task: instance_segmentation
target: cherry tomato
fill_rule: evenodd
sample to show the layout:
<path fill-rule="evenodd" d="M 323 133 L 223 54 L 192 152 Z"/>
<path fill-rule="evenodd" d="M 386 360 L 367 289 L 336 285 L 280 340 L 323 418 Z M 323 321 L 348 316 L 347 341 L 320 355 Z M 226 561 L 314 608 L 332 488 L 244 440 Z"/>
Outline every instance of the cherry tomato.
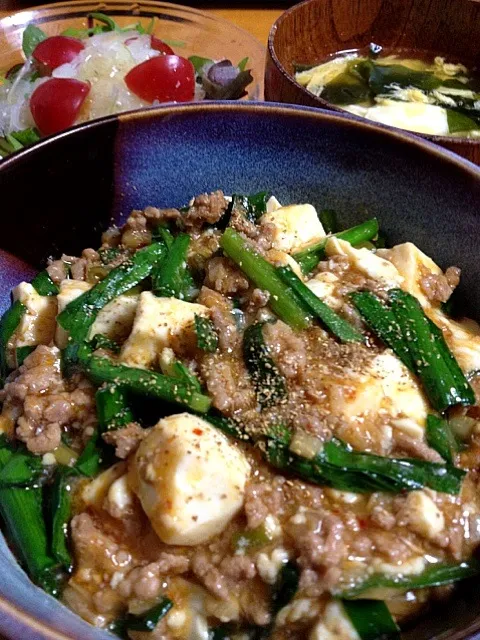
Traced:
<path fill-rule="evenodd" d="M 151 48 L 165 54 L 171 55 L 175 55 L 175 53 L 171 47 L 160 39 L 153 35 L 151 37 Z"/>
<path fill-rule="evenodd" d="M 136 95 L 147 102 L 152 103 L 156 100 L 163 102 L 173 101 L 178 102 L 186 102 L 193 99 L 195 87 L 195 72 L 192 63 L 185 58 L 175 55 L 165 54 L 148 60 L 131 69 L 125 77 L 126 86 Z"/>
<path fill-rule="evenodd" d="M 30 97 L 30 109 L 36 125 L 40 132 L 45 135 L 56 133 L 73 125 L 84 101 L 90 90 L 90 84 L 75 79 L 59 78 L 51 78 L 37 87 Z"/>
<path fill-rule="evenodd" d="M 35 60 L 43 65 L 50 71 L 60 66 L 73 60 L 85 47 L 83 43 L 78 39 L 71 37 L 58 35 L 60 36 L 55 36 L 49 37 L 39 43 L 35 48 L 32 54 Z"/>

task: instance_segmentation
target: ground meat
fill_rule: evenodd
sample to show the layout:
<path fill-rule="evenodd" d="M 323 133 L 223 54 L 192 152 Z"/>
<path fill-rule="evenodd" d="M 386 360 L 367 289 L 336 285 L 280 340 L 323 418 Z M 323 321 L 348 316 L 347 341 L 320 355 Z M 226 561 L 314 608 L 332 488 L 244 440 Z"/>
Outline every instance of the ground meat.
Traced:
<path fill-rule="evenodd" d="M 454 290 L 459 285 L 461 270 L 457 267 L 449 267 L 444 274 L 435 274 L 422 266 L 422 276 L 420 279 L 420 285 L 428 300 L 435 302 L 447 302 Z"/>
<path fill-rule="evenodd" d="M 60 370 L 60 353 L 58 348 L 40 345 L 33 353 L 29 355 L 15 377 L 6 384 L 3 394 L 4 408 L 7 412 L 14 406 L 19 415 L 17 427 L 17 437 L 26 443 L 28 449 L 34 453 L 41 454 L 54 450 L 60 443 L 62 431 L 66 427 L 84 431 L 92 428 L 96 421 L 94 393 L 94 389 L 86 379 L 78 377 L 69 382 L 63 379 Z"/>
<path fill-rule="evenodd" d="M 243 579 L 252 579 L 256 574 L 256 568 L 254 562 L 247 556 L 236 555 L 234 556 L 228 556 L 223 559 L 220 564 L 220 570 L 228 577 L 236 581 Z"/>
<path fill-rule="evenodd" d="M 249 288 L 249 282 L 238 268 L 230 259 L 223 257 L 212 258 L 207 264 L 205 280 L 204 285 L 224 295 L 230 295 L 245 291 Z"/>
<path fill-rule="evenodd" d="M 50 277 L 57 286 L 63 280 L 67 277 L 67 268 L 65 263 L 61 260 L 54 260 L 56 261 L 51 261 L 47 267 L 47 271 Z"/>
<path fill-rule="evenodd" d="M 187 230 L 200 229 L 205 223 L 214 224 L 220 220 L 227 208 L 228 204 L 222 191 L 218 190 L 209 194 L 201 194 L 195 198 L 189 207 L 187 212 L 183 216 L 182 221 Z"/>
<path fill-rule="evenodd" d="M 271 514 L 280 515 L 284 507 L 285 499 L 283 488 L 285 481 L 284 477 L 278 476 L 270 482 L 248 482 L 245 491 L 244 508 L 247 519 L 248 528 L 254 529 L 264 523 L 266 517 Z"/>
<path fill-rule="evenodd" d="M 192 558 L 192 570 L 195 575 L 208 590 L 214 595 L 226 601 L 229 596 L 229 587 L 227 579 L 211 560 L 206 552 L 202 551 L 196 551 Z"/>
<path fill-rule="evenodd" d="M 208 229 L 195 237 L 193 237 L 188 249 L 187 258 L 187 264 L 194 272 L 203 273 L 206 269 L 209 261 L 218 251 L 220 247 L 219 241 L 221 236 L 221 232 L 212 229 Z"/>
<path fill-rule="evenodd" d="M 104 433 L 102 437 L 104 441 L 108 444 L 115 446 L 115 455 L 121 459 L 125 459 L 137 449 L 141 442 L 148 434 L 148 430 L 143 428 L 137 423 L 133 422 L 121 428 Z"/>
<path fill-rule="evenodd" d="M 202 358 L 200 372 L 208 390 L 209 395 L 212 399 L 213 406 L 227 415 L 231 416 L 239 411 L 245 411 L 255 407 L 256 403 L 255 394 L 243 362 L 235 356 L 214 353 L 216 354 L 205 354 Z"/>
<path fill-rule="evenodd" d="M 267 252 L 273 247 L 273 237 L 275 230 L 274 224 L 266 223 L 261 225 L 260 227 L 251 222 L 247 219 L 242 211 L 238 210 L 233 210 L 230 222 L 230 226 L 246 237 L 251 245 L 262 255 L 266 257 Z"/>
<path fill-rule="evenodd" d="M 178 575 L 186 572 L 189 568 L 189 559 L 179 555 L 162 552 L 159 559 L 142 567 L 136 567 L 123 579 L 118 588 L 119 592 L 123 597 L 128 598 L 132 596 L 147 600 L 153 600 L 159 593 L 162 587 L 162 575 L 169 576 Z"/>
<path fill-rule="evenodd" d="M 182 214 L 178 209 L 174 208 L 158 209 L 159 208 L 148 206 L 150 207 L 145 208 L 143 212 L 144 216 L 149 224 L 163 224 L 172 221 L 176 221 L 180 219 Z"/>
<path fill-rule="evenodd" d="M 87 278 L 88 270 L 93 266 L 100 263 L 100 256 L 96 250 L 88 248 L 82 252 L 82 257 L 69 256 L 64 254 L 60 260 L 70 266 L 70 272 L 72 279 L 85 281 Z"/>
<path fill-rule="evenodd" d="M 120 244 L 121 236 L 121 232 L 119 228 L 115 226 L 112 226 L 103 233 L 101 238 L 102 242 L 102 248 L 116 248 Z"/>
<path fill-rule="evenodd" d="M 412 438 L 397 429 L 394 435 L 394 441 L 395 447 L 393 452 L 394 456 L 400 454 L 404 454 L 408 456 L 412 456 L 431 462 L 437 462 L 442 463 L 443 461 L 442 457 L 433 449 L 428 446 L 424 441 Z"/>
<path fill-rule="evenodd" d="M 270 297 L 270 293 L 261 289 L 254 288 L 251 292 L 248 298 L 246 309 L 248 312 L 252 313 L 264 307 L 268 304 Z"/>
<path fill-rule="evenodd" d="M 339 564 L 346 552 L 344 540 L 344 532 L 345 526 L 340 517 L 330 513 L 321 514 L 321 513 L 311 518 L 306 527 L 298 530 L 295 540 L 295 545 L 300 555 L 299 560 L 300 565 L 306 567 L 323 568 L 334 567 Z"/>
<path fill-rule="evenodd" d="M 372 530 L 369 534 L 371 540 L 377 551 L 391 562 L 400 562 L 405 560 L 412 555 L 412 551 L 410 545 L 406 544 L 399 536 L 397 532 L 392 531 Z"/>
<path fill-rule="evenodd" d="M 330 272 L 340 277 L 350 268 L 350 262 L 347 256 L 343 255 L 334 255 L 327 260 L 319 262 L 317 269 L 318 272 Z"/>
<path fill-rule="evenodd" d="M 127 553 L 110 537 L 105 534 L 96 524 L 92 516 L 87 513 L 83 513 L 74 516 L 71 522 L 71 530 L 72 542 L 76 553 L 76 557 L 81 559 L 83 565 L 100 572 L 114 573 L 120 566 L 126 571 L 131 561 L 131 556 Z"/>
<path fill-rule="evenodd" d="M 86 280 L 87 270 L 87 260 L 82 258 L 74 258 L 71 264 L 70 269 L 71 276 L 73 279 L 82 281 Z"/>
<path fill-rule="evenodd" d="M 211 318 L 217 330 L 220 349 L 228 352 L 232 352 L 241 344 L 241 336 L 238 331 L 234 317 L 232 313 L 233 307 L 232 303 L 227 299 L 217 292 L 204 286 L 200 292 L 197 302 L 206 306 L 211 310 Z"/>
<path fill-rule="evenodd" d="M 263 331 L 264 338 L 270 349 L 274 359 L 282 374 L 288 378 L 301 378 L 303 372 L 306 364 L 306 347 L 304 342 L 301 337 L 297 334 L 286 324 L 281 321 L 276 321 L 278 322 L 265 324 Z"/>
<path fill-rule="evenodd" d="M 372 509 L 370 513 L 370 517 L 373 523 L 377 525 L 381 528 L 386 530 L 390 530 L 396 525 L 396 520 L 395 515 L 386 510 L 382 505 L 375 505 Z"/>

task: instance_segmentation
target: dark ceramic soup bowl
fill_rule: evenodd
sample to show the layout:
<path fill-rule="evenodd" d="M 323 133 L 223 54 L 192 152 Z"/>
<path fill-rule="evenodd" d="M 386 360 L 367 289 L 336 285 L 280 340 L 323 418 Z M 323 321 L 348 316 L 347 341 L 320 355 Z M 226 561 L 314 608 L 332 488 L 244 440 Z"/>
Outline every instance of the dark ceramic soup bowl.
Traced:
<path fill-rule="evenodd" d="M 78 252 L 84 247 L 98 245 L 101 231 L 113 221 L 119 224 L 134 207 L 184 205 L 192 195 L 222 187 L 225 193 L 269 190 L 284 202 L 310 202 L 318 206 L 337 209 L 343 227 L 376 215 L 389 244 L 412 240 L 443 266 L 457 264 L 465 271 L 459 294 L 467 314 L 480 318 L 480 271 L 477 260 L 480 229 L 480 168 L 417 137 L 320 110 L 260 104 L 204 104 L 200 105 L 170 106 L 100 120 L 72 130 L 7 159 L 0 168 L 2 202 L 1 267 L 1 308 L 8 306 L 10 287 L 44 265 L 47 256 Z M 0 542 L 0 630 L 7 638 L 90 640 L 112 637 L 108 633 L 93 628 L 30 583 L 1 537 Z M 461 585 L 452 601 L 433 609 L 403 634 L 406 640 L 480 638 L 480 603 L 477 597 L 478 582 Z"/>
<path fill-rule="evenodd" d="M 273 25 L 269 36 L 265 80 L 265 100 L 289 103 L 343 111 L 342 109 L 309 92 L 294 79 L 294 63 L 310 65 L 324 61 L 337 52 L 361 49 L 365 50 L 371 42 L 381 45 L 387 53 L 403 51 L 407 54 L 418 52 L 421 58 L 424 53 L 430 60 L 432 55 L 443 55 L 449 62 L 462 62 L 471 68 L 478 68 L 480 60 L 480 2 L 472 0 L 343 0 L 306 0 L 284 12 Z M 416 134 L 445 146 L 480 165 L 480 139 Z"/>

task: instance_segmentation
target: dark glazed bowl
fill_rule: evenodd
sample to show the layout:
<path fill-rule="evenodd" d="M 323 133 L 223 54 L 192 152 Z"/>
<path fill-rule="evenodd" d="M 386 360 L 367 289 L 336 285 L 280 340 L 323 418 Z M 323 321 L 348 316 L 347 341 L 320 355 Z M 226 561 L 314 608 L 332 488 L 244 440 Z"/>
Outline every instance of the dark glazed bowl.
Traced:
<path fill-rule="evenodd" d="M 466 299 L 465 312 L 480 320 L 480 269 L 477 258 L 480 229 L 480 169 L 449 152 L 413 136 L 320 110 L 252 103 L 207 103 L 199 105 L 171 106 L 109 118 L 84 125 L 9 158 L 0 167 L 3 218 L 1 239 L 0 306 L 6 308 L 12 283 L 31 276 L 33 270 L 41 267 L 49 255 L 70 254 L 99 243 L 100 232 L 112 221 L 121 222 L 133 207 L 184 205 L 192 195 L 222 187 L 226 193 L 269 190 L 286 202 L 306 202 L 337 209 L 343 227 L 375 214 L 390 243 L 413 240 L 443 266 L 454 264 L 465 270 L 460 293 Z M 17 564 L 0 535 L 0 633 L 14 640 L 98 640 L 113 636 L 93 628 L 32 585 Z M 455 640 L 480 638 L 480 605 L 477 582 L 465 586 L 450 603 L 444 603 L 403 635 L 405 640 Z"/>
<path fill-rule="evenodd" d="M 446 57 L 448 61 L 463 62 L 473 68 L 480 64 L 480 3 L 476 0 L 363 0 L 306 0 L 283 13 L 272 27 L 269 37 L 265 78 L 265 100 L 297 104 L 339 111 L 343 110 L 314 95 L 295 81 L 293 63 L 314 64 L 337 52 L 366 47 L 373 42 L 387 48 L 425 51 Z M 480 140 L 416 134 L 452 150 L 480 165 Z"/>

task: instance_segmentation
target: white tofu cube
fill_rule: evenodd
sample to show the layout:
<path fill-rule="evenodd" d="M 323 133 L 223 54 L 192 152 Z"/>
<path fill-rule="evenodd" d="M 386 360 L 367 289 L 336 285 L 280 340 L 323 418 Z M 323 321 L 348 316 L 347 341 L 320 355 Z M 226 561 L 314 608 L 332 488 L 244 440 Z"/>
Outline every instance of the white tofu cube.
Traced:
<path fill-rule="evenodd" d="M 280 203 L 276 197 L 272 195 L 269 199 L 266 204 L 266 213 L 271 213 L 281 208 L 282 205 Z"/>
<path fill-rule="evenodd" d="M 414 556 L 406 560 L 399 561 L 395 564 L 387 563 L 378 558 L 373 558 L 372 563 L 372 570 L 377 573 L 382 573 L 388 576 L 398 576 L 417 575 L 423 572 L 426 567 L 426 559 L 422 556 Z"/>
<path fill-rule="evenodd" d="M 129 484 L 138 497 L 157 534 L 164 543 L 180 545 L 195 545 L 203 543 L 222 531 L 241 508 L 243 503 L 245 486 L 250 472 L 250 466 L 245 456 L 237 446 L 231 443 L 226 436 L 201 418 L 187 413 L 163 417 L 142 442 L 130 464 L 129 473 Z"/>
<path fill-rule="evenodd" d="M 419 490 L 410 492 L 407 496 L 405 503 L 398 515 L 398 519 L 405 522 L 407 527 L 419 535 L 430 540 L 435 538 L 438 534 L 442 532 L 445 526 L 445 516 L 425 490 Z"/>
<path fill-rule="evenodd" d="M 285 252 L 277 249 L 270 249 L 267 253 L 266 257 L 270 263 L 276 266 L 289 266 L 296 275 L 297 275 L 302 281 L 304 277 L 300 266 L 296 260 L 292 256 Z"/>
<path fill-rule="evenodd" d="M 81 497 L 84 503 L 89 506 L 101 509 L 112 485 L 120 478 L 126 474 L 127 467 L 125 462 L 118 462 L 105 470 L 95 478 L 84 485 L 81 491 Z"/>
<path fill-rule="evenodd" d="M 478 323 L 470 319 L 454 320 L 446 317 L 441 310 L 431 308 L 428 311 L 428 315 L 443 332 L 444 337 L 449 347 L 453 353 L 463 371 L 468 374 L 474 371 L 480 370 L 480 327 Z"/>
<path fill-rule="evenodd" d="M 164 348 L 174 346 L 176 340 L 183 340 L 187 341 L 192 338 L 194 331 L 194 318 L 196 314 L 207 318 L 210 313 L 209 309 L 203 305 L 186 302 L 175 298 L 157 297 L 151 291 L 141 292 L 131 334 L 123 345 L 120 355 L 120 361 L 132 367 L 147 368 L 153 365 Z"/>
<path fill-rule="evenodd" d="M 21 318 L 19 326 L 14 335 L 12 340 L 14 348 L 26 346 L 33 346 L 41 344 L 48 345 L 53 339 L 55 331 L 55 319 L 57 311 L 57 298 L 54 296 L 43 296 L 39 295 L 31 284 L 26 282 L 21 282 L 12 292 L 14 301 L 19 301 L 26 307 L 26 311 Z"/>
<path fill-rule="evenodd" d="M 62 312 L 68 304 L 90 289 L 93 286 L 83 281 L 66 279 L 60 283 L 59 289 L 59 293 L 57 297 L 58 301 L 58 315 Z M 64 349 L 67 345 L 68 341 L 68 332 L 59 325 L 57 324 L 55 335 L 55 343 L 60 349 Z"/>
<path fill-rule="evenodd" d="M 428 410 L 428 406 L 420 385 L 403 364 L 391 351 L 387 350 L 373 358 L 368 368 L 363 375 L 349 378 L 347 391 L 343 394 L 343 402 L 337 401 L 333 412 L 349 420 L 354 420 L 363 415 L 367 414 L 374 415 L 380 412 L 385 413 L 393 417 L 407 417 L 415 421 L 423 431 Z"/>
<path fill-rule="evenodd" d="M 350 264 L 358 271 L 368 277 L 379 282 L 387 289 L 398 287 L 402 284 L 403 280 L 402 275 L 398 271 L 395 265 L 388 260 L 380 256 L 376 253 L 366 248 L 357 249 L 346 241 L 332 236 L 328 241 L 326 247 L 326 254 L 330 257 L 336 255 L 343 255 L 349 258 Z"/>
<path fill-rule="evenodd" d="M 102 309 L 98 314 L 90 330 L 89 335 L 90 339 L 97 334 L 102 334 L 115 341 L 120 342 L 126 339 L 132 329 L 138 303 L 139 299 L 139 295 L 127 295 L 123 294 L 115 298 Z"/>
<path fill-rule="evenodd" d="M 132 330 L 120 353 L 120 360 L 131 367 L 146 368 L 151 367 L 156 361 L 162 350 L 175 344 L 175 340 L 182 339 L 189 340 L 194 334 L 195 314 L 207 318 L 211 311 L 203 305 L 172 298 L 159 298 L 150 291 L 144 291 L 140 296 Z"/>
<path fill-rule="evenodd" d="M 259 220 L 260 225 L 268 224 L 272 224 L 275 229 L 273 237 L 273 244 L 274 248 L 289 253 L 299 251 L 323 239 L 326 235 L 315 209 L 311 204 L 300 204 L 281 207 L 269 213 L 265 213 Z"/>
<path fill-rule="evenodd" d="M 420 281 L 424 274 L 425 270 L 437 275 L 442 273 L 440 267 L 428 256 L 412 243 L 408 242 L 403 244 L 397 245 L 390 249 L 383 249 L 376 252 L 381 256 L 388 260 L 392 263 L 403 278 L 401 288 L 417 298 L 423 307 L 428 307 L 430 304 L 423 291 L 420 285 Z"/>
<path fill-rule="evenodd" d="M 334 310 L 339 310 L 342 306 L 343 302 L 342 297 L 336 294 L 337 285 L 340 283 L 340 279 L 335 274 L 328 272 L 320 272 L 306 283 L 306 286 L 319 298 L 326 304 Z"/>
<path fill-rule="evenodd" d="M 272 586 L 276 581 L 279 573 L 284 564 L 288 562 L 289 556 L 288 552 L 283 547 L 278 547 L 270 553 L 264 553 L 266 552 L 259 553 L 256 559 L 256 564 L 258 572 L 263 581 Z"/>

